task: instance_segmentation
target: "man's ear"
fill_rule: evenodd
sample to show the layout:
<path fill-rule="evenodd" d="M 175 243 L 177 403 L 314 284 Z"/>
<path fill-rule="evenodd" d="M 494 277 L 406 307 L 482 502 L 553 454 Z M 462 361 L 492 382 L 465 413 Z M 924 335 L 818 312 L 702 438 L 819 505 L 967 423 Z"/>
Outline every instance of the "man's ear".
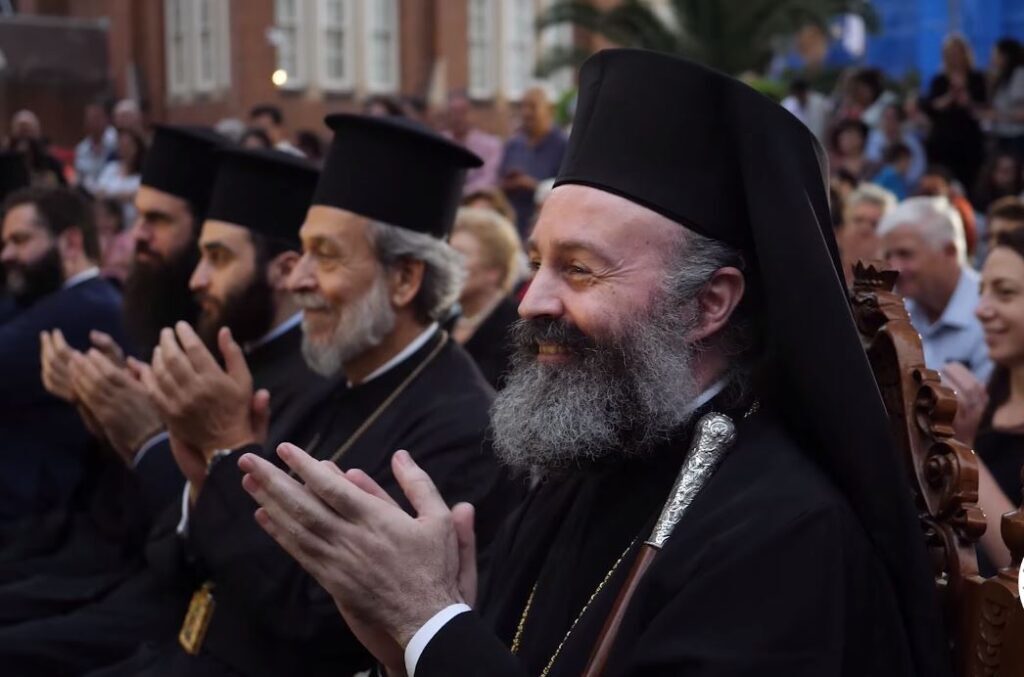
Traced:
<path fill-rule="evenodd" d="M 274 257 L 267 265 L 267 279 L 272 289 L 276 291 L 286 291 L 288 278 L 298 262 L 300 258 L 300 253 L 293 251 L 285 251 Z"/>
<path fill-rule="evenodd" d="M 65 229 L 57 238 L 57 247 L 62 259 L 65 259 L 74 254 L 84 254 L 84 245 L 82 231 L 76 226 Z"/>
<path fill-rule="evenodd" d="M 419 292 L 422 284 L 425 272 L 425 265 L 423 261 L 410 258 L 402 258 L 390 265 L 388 276 L 390 298 L 393 305 L 397 308 L 402 308 L 410 304 Z"/>
<path fill-rule="evenodd" d="M 725 327 L 741 300 L 745 291 L 745 279 L 743 273 L 735 267 L 724 267 L 717 270 L 698 295 L 697 300 L 700 320 L 698 325 L 686 339 L 690 342 L 698 342 L 707 339 L 720 331 Z"/>

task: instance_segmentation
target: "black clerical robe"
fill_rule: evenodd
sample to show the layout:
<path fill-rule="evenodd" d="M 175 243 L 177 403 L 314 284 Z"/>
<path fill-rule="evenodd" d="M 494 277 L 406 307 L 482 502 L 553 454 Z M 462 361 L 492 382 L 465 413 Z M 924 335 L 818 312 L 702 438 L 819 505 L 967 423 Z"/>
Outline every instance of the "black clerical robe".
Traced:
<path fill-rule="evenodd" d="M 237 458 L 249 450 L 276 459 L 271 447 L 240 449 L 215 463 L 196 504 L 189 510 L 187 535 L 180 538 L 175 529 L 180 509 L 165 515 L 147 546 L 147 567 L 100 602 L 63 617 L 0 631 L 0 655 L 16 652 L 9 664 L 35 668 L 59 659 L 62 669 L 33 674 L 68 674 L 115 662 L 117 648 L 122 657 L 139 648 L 132 658 L 97 673 L 105 675 L 337 675 L 371 665 L 370 658 L 344 626 L 329 595 L 252 520 L 256 505 L 242 488 Z M 375 409 L 440 346 L 435 357 L 338 463 L 344 468 L 363 468 L 397 499 L 406 504 L 389 467 L 391 452 L 406 448 L 432 476 L 448 502 L 471 501 L 477 508 L 477 530 L 483 545 L 519 497 L 483 444 L 492 392 L 463 350 L 438 333 L 414 354 L 379 377 L 352 389 L 342 384 L 309 411 L 286 437 L 322 458 L 330 457 Z M 178 647 L 177 636 L 190 593 L 206 580 L 214 581 L 216 606 L 200 656 L 190 657 Z M 94 625 L 103 629 L 95 634 L 88 629 Z"/>
<path fill-rule="evenodd" d="M 505 375 L 509 372 L 512 347 L 508 334 L 510 326 L 519 319 L 517 303 L 507 296 L 497 305 L 464 345 L 466 350 L 474 360 L 484 377 L 497 390 L 502 387 Z"/>
<path fill-rule="evenodd" d="M 26 649 L 46 651 L 47 633 L 34 631 L 25 623 L 35 620 L 54 626 L 51 636 L 59 635 L 57 628 L 66 628 L 73 637 L 86 624 L 74 612 L 94 602 L 102 606 L 108 593 L 143 607 L 152 599 L 162 600 L 153 604 L 166 607 L 164 590 L 147 574 L 143 554 L 151 528 L 150 540 L 161 541 L 176 523 L 177 515 L 167 515 L 156 525 L 158 513 L 180 506 L 184 481 L 172 457 L 168 443 L 164 441 L 148 449 L 132 471 L 122 465 L 95 494 L 88 512 L 65 516 L 60 545 L 48 554 L 0 563 L 0 576 L 7 582 L 0 590 L 0 626 L 22 624 L 21 630 L 29 629 L 40 640 L 23 644 Z M 255 387 L 271 391 L 271 419 L 268 439 L 275 444 L 283 440 L 284 431 L 295 426 L 296 418 L 329 389 L 330 382 L 308 370 L 301 353 L 301 329 L 297 324 L 279 336 L 246 352 Z M 143 620 L 130 624 L 143 638 L 154 624 Z M 133 577 L 146 578 L 146 584 L 123 585 Z M 84 608 L 81 618 L 88 618 L 96 610 Z M 18 628 L 11 628 L 13 636 L 24 636 Z M 122 648 L 115 658 L 131 649 Z M 148 595 L 150 589 L 158 591 L 157 595 Z"/>
<path fill-rule="evenodd" d="M 630 605 L 607 666 L 606 675 L 847 677 L 912 675 L 902 621 L 885 573 L 848 503 L 769 412 L 761 412 L 739 423 L 737 444 L 690 507 L 642 581 Z M 508 677 L 541 674 L 565 638 L 549 675 L 580 675 L 642 540 L 647 537 L 675 478 L 689 443 L 688 438 L 666 448 L 649 460 L 605 464 L 548 480 L 535 488 L 494 546 L 494 569 L 477 611 L 456 616 L 434 636 L 420 656 L 414 677 Z M 567 631 L 623 551 L 626 556 L 567 637 Z M 533 586 L 537 588 L 523 626 L 518 656 L 509 652 Z"/>

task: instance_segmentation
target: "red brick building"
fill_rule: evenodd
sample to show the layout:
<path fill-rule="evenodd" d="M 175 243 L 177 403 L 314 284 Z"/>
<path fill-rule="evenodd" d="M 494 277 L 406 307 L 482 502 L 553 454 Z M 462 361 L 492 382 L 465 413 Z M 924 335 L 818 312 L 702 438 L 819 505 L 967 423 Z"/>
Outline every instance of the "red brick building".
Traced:
<path fill-rule="evenodd" d="M 571 44 L 579 35 L 567 27 L 536 34 L 534 18 L 552 0 L 14 0 L 15 11 L 23 15 L 44 15 L 100 21 L 107 31 L 108 95 L 139 99 L 153 121 L 212 124 L 226 117 L 244 118 L 250 106 L 268 101 L 282 107 L 289 128 L 322 130 L 321 120 L 327 112 L 357 108 L 369 95 L 380 94 L 420 97 L 438 106 L 449 89 L 467 90 L 476 105 L 478 122 L 487 129 L 506 134 L 514 124 L 515 102 L 534 79 L 536 57 L 551 46 Z M 72 142 L 80 130 L 69 126 L 67 110 L 60 115 L 37 109 L 49 134 L 59 143 Z M 572 87 L 573 74 L 567 70 L 546 81 L 556 93 Z M 19 108 L 18 101 L 9 101 L 7 109 Z"/>

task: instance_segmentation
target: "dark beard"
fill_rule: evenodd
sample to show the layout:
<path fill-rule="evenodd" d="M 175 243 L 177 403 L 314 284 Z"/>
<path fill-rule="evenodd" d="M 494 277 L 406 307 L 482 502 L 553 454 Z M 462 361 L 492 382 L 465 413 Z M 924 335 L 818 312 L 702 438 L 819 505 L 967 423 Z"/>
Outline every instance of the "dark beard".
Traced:
<path fill-rule="evenodd" d="M 228 296 L 220 306 L 218 312 L 212 315 L 202 312 L 198 318 L 196 328 L 199 335 L 213 355 L 220 355 L 217 339 L 219 329 L 225 326 L 229 328 L 235 341 L 242 345 L 255 341 L 270 331 L 274 315 L 273 291 L 265 275 L 258 271 L 256 277 L 242 290 Z"/>
<path fill-rule="evenodd" d="M 60 289 L 63 283 L 63 272 L 62 261 L 57 247 L 53 246 L 37 260 L 29 264 L 12 263 L 6 266 L 6 287 L 9 294 L 19 308 L 24 308 L 30 306 L 42 298 Z"/>
<path fill-rule="evenodd" d="M 628 322 L 617 336 L 595 340 L 568 323 L 546 319 L 521 320 L 512 326 L 511 339 L 516 349 L 505 388 L 499 392 L 490 412 L 496 453 L 506 464 L 519 469 L 560 469 L 608 458 L 646 455 L 670 439 L 693 416 L 688 408 L 698 393 L 693 368 L 697 347 L 684 343 L 684 338 L 696 321 L 690 308 L 672 309 L 657 303 L 651 311 Z M 554 366 L 537 362 L 537 343 L 557 344 L 570 353 L 572 361 Z"/>
<path fill-rule="evenodd" d="M 134 343 L 147 359 L 158 342 L 160 331 L 166 327 L 172 327 L 178 321 L 194 323 L 198 310 L 189 289 L 189 279 L 198 261 L 198 252 L 194 243 L 190 243 L 184 250 L 170 260 L 164 259 L 142 262 L 136 258 L 124 286 L 123 303 L 126 328 Z"/>

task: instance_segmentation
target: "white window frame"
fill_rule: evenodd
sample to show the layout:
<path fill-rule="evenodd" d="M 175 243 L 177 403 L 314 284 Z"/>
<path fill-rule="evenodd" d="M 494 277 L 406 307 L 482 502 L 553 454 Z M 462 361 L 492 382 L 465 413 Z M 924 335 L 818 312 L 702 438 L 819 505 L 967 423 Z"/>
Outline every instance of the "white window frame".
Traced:
<path fill-rule="evenodd" d="M 316 21 L 318 41 L 317 57 L 318 69 L 318 81 L 322 88 L 328 91 L 350 91 L 354 89 L 356 77 L 356 10 L 355 5 L 358 0 L 337 0 L 341 5 L 341 23 L 331 26 L 328 22 L 328 3 L 332 0 L 316 0 Z M 328 32 L 339 29 L 343 32 L 342 55 L 345 71 L 340 77 L 331 74 L 329 64 L 328 41 Z"/>
<path fill-rule="evenodd" d="M 208 93 L 215 90 L 218 86 L 219 58 L 217 43 L 218 34 L 217 27 L 221 23 L 216 0 L 191 0 L 194 4 L 192 15 L 193 21 L 194 48 L 192 51 L 195 56 L 193 60 L 194 70 L 194 88 L 196 92 Z M 204 49 L 208 52 L 209 68 L 208 72 L 204 72 Z M 208 44 L 204 46 L 204 31 L 208 39 Z M 203 25 L 204 9 L 207 25 Z"/>
<path fill-rule="evenodd" d="M 534 0 L 503 0 L 502 5 L 502 89 L 506 98 L 515 101 L 520 99 L 534 81 L 534 68 L 536 64 L 536 47 L 535 30 L 536 8 Z M 525 61 L 527 71 L 523 73 L 517 72 Z M 528 18 L 521 15 L 524 10 L 528 12 Z"/>
<path fill-rule="evenodd" d="M 304 88 L 308 83 L 308 67 L 306 33 L 306 0 L 292 0 L 295 11 L 294 17 L 290 17 L 287 23 L 283 21 L 279 11 L 279 0 L 274 0 L 273 10 L 274 14 L 274 22 L 277 38 L 275 46 L 275 69 L 283 69 L 287 74 L 287 80 L 278 88 L 288 90 L 295 90 Z M 291 46 L 294 56 L 294 68 L 290 70 L 282 62 L 282 44 L 290 31 L 294 36 L 294 42 Z"/>
<path fill-rule="evenodd" d="M 498 87 L 498 16 L 498 0 L 468 0 L 467 12 L 467 93 L 471 99 L 490 99 L 496 95 Z M 473 76 L 476 69 L 481 76 L 478 80 Z"/>
<path fill-rule="evenodd" d="M 401 79 L 401 70 L 399 44 L 401 40 L 401 16 L 398 0 L 363 0 L 364 73 L 367 92 L 374 94 L 392 94 L 399 91 Z M 391 73 L 381 74 L 376 67 L 382 57 L 387 58 L 393 66 Z M 387 53 L 378 53 L 379 46 L 377 37 L 380 32 L 390 33 L 390 40 L 383 48 Z M 385 26 L 380 23 L 382 11 L 387 7 L 390 14 L 391 25 Z"/>
<path fill-rule="evenodd" d="M 171 97 L 187 96 L 191 89 L 191 53 L 189 35 L 191 0 L 164 0 L 165 67 L 167 90 Z"/>

